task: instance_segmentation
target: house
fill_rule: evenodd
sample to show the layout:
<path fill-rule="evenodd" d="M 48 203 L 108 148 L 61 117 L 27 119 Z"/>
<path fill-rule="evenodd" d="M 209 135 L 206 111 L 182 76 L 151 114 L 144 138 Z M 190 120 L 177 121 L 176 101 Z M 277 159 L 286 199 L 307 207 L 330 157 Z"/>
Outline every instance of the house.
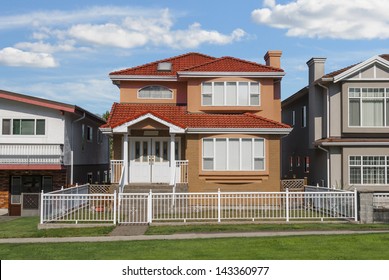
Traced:
<path fill-rule="evenodd" d="M 111 80 L 120 90 L 120 102 L 113 104 L 107 124 L 102 126 L 102 131 L 113 136 L 113 163 L 119 166 L 112 166 L 113 175 L 117 169 L 122 177 L 122 185 L 154 183 L 174 186 L 178 183 L 185 183 L 189 192 L 216 191 L 220 188 L 223 191 L 279 191 L 280 167 L 280 138 L 290 132 L 291 128 L 281 122 L 280 82 L 285 73 L 280 67 L 281 51 L 270 51 L 265 55 L 266 65 L 231 57 L 214 57 L 198 53 L 189 53 L 110 73 Z"/>
<path fill-rule="evenodd" d="M 286 178 L 300 178 L 307 177 L 309 184 L 326 186 L 341 189 L 356 189 L 360 191 L 376 191 L 389 190 L 389 55 L 378 55 L 364 61 L 325 75 L 325 58 L 312 58 L 307 63 L 309 70 L 309 85 L 282 102 L 282 121 L 289 124 L 295 129 L 283 141 L 282 175 Z"/>
<path fill-rule="evenodd" d="M 98 129 L 105 121 L 99 117 L 77 106 L 66 104 L 2 90 L 0 92 L 0 209 L 8 210 L 10 215 L 21 215 L 22 196 L 31 193 L 47 192 L 78 183 L 108 181 L 109 159 L 109 149 L 107 137 Z M 24 201 L 31 200 L 37 204 L 36 198 L 30 197 Z"/>

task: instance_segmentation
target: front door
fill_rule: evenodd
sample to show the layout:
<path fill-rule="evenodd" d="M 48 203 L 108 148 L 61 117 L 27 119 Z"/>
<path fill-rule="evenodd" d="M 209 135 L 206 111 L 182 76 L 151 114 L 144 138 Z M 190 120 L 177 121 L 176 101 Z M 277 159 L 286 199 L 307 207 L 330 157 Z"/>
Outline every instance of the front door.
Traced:
<path fill-rule="evenodd" d="M 170 138 L 157 137 L 159 138 L 135 138 L 130 141 L 130 175 L 129 179 L 130 183 L 170 183 Z"/>

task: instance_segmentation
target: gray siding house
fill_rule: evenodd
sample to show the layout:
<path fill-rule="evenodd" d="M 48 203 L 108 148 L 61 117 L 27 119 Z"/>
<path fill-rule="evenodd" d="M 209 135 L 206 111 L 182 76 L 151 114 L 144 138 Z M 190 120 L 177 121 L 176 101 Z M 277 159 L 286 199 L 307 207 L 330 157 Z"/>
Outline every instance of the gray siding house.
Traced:
<path fill-rule="evenodd" d="M 312 58 L 307 63 L 309 70 L 309 84 L 298 92 L 286 99 L 282 103 L 282 122 L 292 125 L 294 129 L 282 142 L 282 178 L 307 178 L 308 184 L 348 190 L 356 188 L 361 191 L 389 191 L 389 55 L 379 55 L 362 62 L 325 75 L 325 58 Z"/>

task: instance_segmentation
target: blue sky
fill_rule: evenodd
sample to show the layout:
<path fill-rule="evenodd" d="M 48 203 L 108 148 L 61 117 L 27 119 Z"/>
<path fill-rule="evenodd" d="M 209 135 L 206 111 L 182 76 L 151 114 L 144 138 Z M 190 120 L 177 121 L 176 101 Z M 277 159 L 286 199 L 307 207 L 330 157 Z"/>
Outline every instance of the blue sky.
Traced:
<path fill-rule="evenodd" d="M 119 89 L 111 83 L 107 73 L 111 71 L 130 67 L 189 52 L 199 52 L 218 57 L 227 55 L 263 63 L 263 57 L 267 50 L 282 50 L 282 68 L 287 72 L 282 82 L 282 99 L 286 98 L 307 84 L 307 61 L 312 57 L 326 57 L 326 72 L 330 72 L 364 60 L 378 54 L 389 53 L 389 19 L 387 15 L 389 1 L 375 0 L 268 0 L 220 1 L 136 0 L 132 1 L 118 0 L 105 1 L 99 0 L 76 1 L 30 0 L 14 0 L 2 5 L 0 12 L 0 89 L 11 91 L 78 105 L 92 112 L 101 114 L 110 109 L 112 103 L 119 100 Z"/>

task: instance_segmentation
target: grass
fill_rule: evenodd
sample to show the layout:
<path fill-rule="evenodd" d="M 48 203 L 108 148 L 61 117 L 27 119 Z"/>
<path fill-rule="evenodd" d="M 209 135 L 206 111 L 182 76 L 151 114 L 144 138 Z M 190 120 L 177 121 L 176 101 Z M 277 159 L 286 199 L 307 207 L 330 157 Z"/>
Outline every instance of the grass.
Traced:
<path fill-rule="evenodd" d="M 39 217 L 22 217 L 16 219 L 5 221 L 0 221 L 0 238 L 16 238 L 39 237 L 63 237 L 86 236 L 100 236 L 107 235 L 113 230 L 114 226 L 108 227 L 84 228 L 75 228 L 53 229 L 38 230 L 37 226 L 39 222 Z"/>
<path fill-rule="evenodd" d="M 352 230 L 356 231 L 365 230 L 389 230 L 389 224 L 364 224 L 342 223 L 270 223 L 265 224 L 220 224 L 180 225 L 171 226 L 167 225 L 162 225 L 152 226 L 148 228 L 146 235 L 165 235 L 187 233 L 202 233 L 207 232 L 211 233 L 226 232 L 243 232 L 266 231 L 310 231 L 317 230 L 321 231 L 334 230 Z"/>
<path fill-rule="evenodd" d="M 161 240 L 93 243 L 63 243 L 41 244 L 0 244 L 0 259 L 7 260 L 37 259 L 42 260 L 138 260 L 254 260 L 258 259 L 269 260 L 372 260 L 389 259 L 389 234 L 385 233 L 378 234 L 315 236 L 275 237 L 249 238 L 196 239 L 190 240 Z"/>

